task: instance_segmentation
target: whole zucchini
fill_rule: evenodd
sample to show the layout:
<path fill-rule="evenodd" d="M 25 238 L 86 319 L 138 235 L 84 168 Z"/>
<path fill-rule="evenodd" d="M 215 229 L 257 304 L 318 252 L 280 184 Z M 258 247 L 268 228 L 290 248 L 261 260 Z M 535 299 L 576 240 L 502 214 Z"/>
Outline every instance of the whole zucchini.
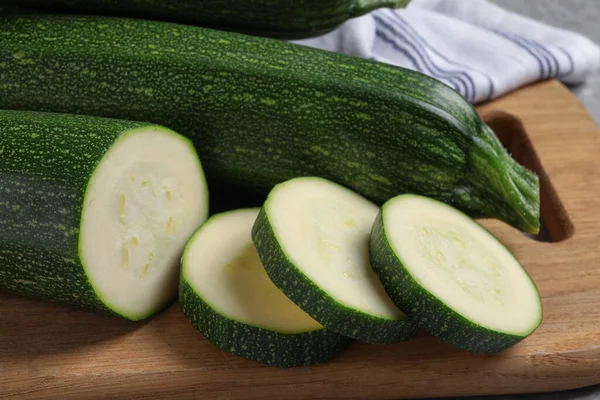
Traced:
<path fill-rule="evenodd" d="M 126 16 L 192 24 L 250 33 L 263 36 L 276 36 L 282 38 L 299 38 L 312 36 L 329 31 L 351 18 L 357 17 L 379 8 L 404 8 L 410 0 L 230 0 L 17 0 L 6 0 L 5 4 L 44 11 L 91 13 L 119 16 Z"/>
<path fill-rule="evenodd" d="M 469 102 L 445 84 L 414 71 L 277 40 L 162 22 L 94 16 L 52 15 L 25 15 L 0 17 L 1 34 L 0 59 L 0 107 L 77 113 L 152 122 L 168 127 L 191 138 L 199 152 L 213 196 L 228 191 L 265 195 L 274 185 L 297 176 L 315 175 L 341 184 L 380 204 L 401 193 L 414 193 L 441 200 L 474 216 L 495 217 L 529 233 L 539 231 L 538 177 L 515 162 Z"/>

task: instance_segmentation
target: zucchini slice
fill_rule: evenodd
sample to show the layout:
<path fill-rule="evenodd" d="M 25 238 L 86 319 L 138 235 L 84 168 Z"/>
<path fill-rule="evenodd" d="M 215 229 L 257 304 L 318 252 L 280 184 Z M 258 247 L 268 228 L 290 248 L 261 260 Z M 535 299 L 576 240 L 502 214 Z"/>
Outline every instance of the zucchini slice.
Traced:
<path fill-rule="evenodd" d="M 370 265 L 368 252 L 369 234 L 379 209 L 376 205 L 349 189 L 324 179 L 313 177 L 299 177 L 275 186 L 269 195 L 253 228 L 253 240 L 270 279 L 296 304 L 328 329 L 367 343 L 391 343 L 405 341 L 414 337 L 418 329 L 392 302 Z"/>
<path fill-rule="evenodd" d="M 202 166 L 195 150 L 188 139 L 164 127 L 135 122 L 74 115 L 0 110 L 0 289 L 67 305 L 101 310 L 132 320 L 146 319 L 175 301 L 177 295 L 181 254 L 189 238 L 208 217 L 208 191 Z"/>
<path fill-rule="evenodd" d="M 512 253 L 489 232 L 475 221 L 460 211 L 439 201 L 415 195 L 400 195 L 385 203 L 374 224 L 370 242 L 371 264 L 396 305 L 407 313 L 418 325 L 445 342 L 467 351 L 483 353 L 492 353 L 502 351 L 527 337 L 542 323 L 542 305 L 536 285 Z"/>
<path fill-rule="evenodd" d="M 269 279 L 252 242 L 251 230 L 260 208 L 235 210 L 214 215 L 200 228 L 187 245 L 183 255 L 179 302 L 182 310 L 194 327 L 218 348 L 239 356 L 269 365 L 280 367 L 292 367 L 317 363 L 329 360 L 351 343 L 351 339 L 327 330 L 288 299 Z"/>

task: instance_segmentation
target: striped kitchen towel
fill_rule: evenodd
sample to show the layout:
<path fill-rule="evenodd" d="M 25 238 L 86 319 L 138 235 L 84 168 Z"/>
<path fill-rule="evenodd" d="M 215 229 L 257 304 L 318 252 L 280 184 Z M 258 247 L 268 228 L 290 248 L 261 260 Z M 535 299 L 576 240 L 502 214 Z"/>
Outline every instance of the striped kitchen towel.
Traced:
<path fill-rule="evenodd" d="M 508 11 L 486 0 L 412 0 L 407 8 L 398 10 L 381 9 L 359 18 L 352 19 L 334 31 L 319 37 L 294 41 L 296 43 L 374 60 L 416 70 L 442 81 L 460 93 L 470 102 L 477 103 L 492 99 L 530 83 L 550 78 L 556 78 L 568 84 L 578 84 L 600 68 L 600 48 L 586 37 L 573 32 L 553 27 Z"/>

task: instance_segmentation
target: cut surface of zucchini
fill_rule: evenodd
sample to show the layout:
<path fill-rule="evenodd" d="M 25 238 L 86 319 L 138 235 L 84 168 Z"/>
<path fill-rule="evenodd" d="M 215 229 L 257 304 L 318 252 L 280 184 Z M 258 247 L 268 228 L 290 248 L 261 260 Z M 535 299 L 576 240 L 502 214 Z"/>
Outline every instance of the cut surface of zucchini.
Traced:
<path fill-rule="evenodd" d="M 139 319 L 155 311 L 175 296 L 177 292 L 180 260 L 183 249 L 192 234 L 208 217 L 208 191 L 203 171 L 196 153 L 189 141 L 163 128 L 150 127 L 133 130 L 123 135 L 101 161 L 88 184 L 83 206 L 79 246 L 80 257 L 88 278 L 102 300 L 114 310 L 133 319 Z"/>
<path fill-rule="evenodd" d="M 313 177 L 302 177 L 293 179 L 278 185 L 271 191 L 253 229 L 253 239 L 266 270 L 274 283 L 301 308 L 326 327 L 341 334 L 369 343 L 389 343 L 407 340 L 416 334 L 416 328 L 391 300 L 370 265 L 368 250 L 369 235 L 379 207 L 354 192 L 327 180 Z"/>
<path fill-rule="evenodd" d="M 305 365 L 328 360 L 348 345 L 351 339 L 327 330 L 286 297 L 270 280 L 260 260 L 251 238 L 251 230 L 260 209 L 241 209 L 214 215 L 193 237 L 184 251 L 180 291 L 180 303 L 183 311 L 195 327 L 211 342 L 221 349 L 240 356 L 267 364 L 283 367 Z"/>
<path fill-rule="evenodd" d="M 387 291 L 397 305 L 413 318 L 415 322 L 436 336 L 458 347 L 475 352 L 497 352 L 529 336 L 540 324 L 542 317 L 542 305 L 538 291 L 533 281 L 514 255 L 491 234 L 474 220 L 457 210 L 441 202 L 416 195 L 402 195 L 388 201 L 383 207 L 374 225 L 370 245 L 371 262 Z"/>

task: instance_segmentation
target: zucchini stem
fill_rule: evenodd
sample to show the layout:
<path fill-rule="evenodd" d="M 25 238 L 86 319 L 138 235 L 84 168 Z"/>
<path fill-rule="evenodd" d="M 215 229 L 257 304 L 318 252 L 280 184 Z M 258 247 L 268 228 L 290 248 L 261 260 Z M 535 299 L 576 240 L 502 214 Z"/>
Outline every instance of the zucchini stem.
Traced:
<path fill-rule="evenodd" d="M 489 140 L 487 131 L 483 138 L 476 138 L 470 152 L 470 160 L 469 171 L 471 178 L 472 186 L 464 189 L 474 198 L 481 200 L 475 202 L 477 211 L 487 216 L 497 218 L 525 232 L 533 234 L 539 233 L 540 227 L 540 204 L 539 179 L 537 175 L 516 162 L 497 140 Z M 473 200 L 469 203 L 464 204 L 473 209 Z M 487 201 L 482 199 L 492 199 Z"/>
<path fill-rule="evenodd" d="M 357 17 L 363 15 L 380 8 L 403 8 L 407 6 L 410 0 L 356 0 L 355 5 L 351 13 L 351 17 Z"/>

